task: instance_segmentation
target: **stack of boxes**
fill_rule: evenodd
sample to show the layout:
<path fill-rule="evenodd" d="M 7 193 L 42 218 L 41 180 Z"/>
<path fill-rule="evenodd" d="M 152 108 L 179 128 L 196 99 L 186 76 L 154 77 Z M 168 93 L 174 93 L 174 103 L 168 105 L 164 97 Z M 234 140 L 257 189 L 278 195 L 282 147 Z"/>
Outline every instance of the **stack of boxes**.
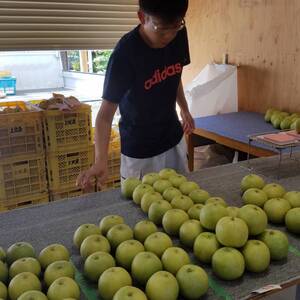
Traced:
<path fill-rule="evenodd" d="M 21 102 L 12 102 L 0 103 L 0 210 L 6 210 L 30 204 L 48 202 L 47 183 L 45 161 L 45 154 L 43 144 L 42 116 L 40 112 L 34 111 L 30 111 L 30 109 L 25 103 Z"/>
<path fill-rule="evenodd" d="M 0 71 L 0 96 L 16 95 L 16 77 L 10 75 L 12 74 L 8 71 Z"/>
<path fill-rule="evenodd" d="M 43 123 L 45 144 L 47 165 L 49 192 L 51 201 L 77 196 L 85 193 L 80 188 L 76 187 L 76 179 L 81 172 L 88 169 L 94 163 L 94 146 L 92 141 L 91 122 L 91 106 L 83 104 L 80 107 L 73 111 L 47 110 L 43 111 Z M 89 192 L 95 191 L 94 187 Z"/>
<path fill-rule="evenodd" d="M 0 103 L 0 210 L 7 210 L 26 205 L 40 203 L 79 196 L 87 192 L 92 192 L 105 190 L 120 187 L 120 139 L 117 131 L 113 129 L 109 148 L 108 179 L 102 186 L 97 189 L 93 180 L 91 188 L 84 191 L 76 185 L 76 180 L 79 174 L 91 167 L 94 161 L 94 137 L 91 125 L 91 109 L 89 105 L 82 104 L 74 110 L 70 111 L 33 109 L 33 105 L 28 105 L 23 102 Z"/>

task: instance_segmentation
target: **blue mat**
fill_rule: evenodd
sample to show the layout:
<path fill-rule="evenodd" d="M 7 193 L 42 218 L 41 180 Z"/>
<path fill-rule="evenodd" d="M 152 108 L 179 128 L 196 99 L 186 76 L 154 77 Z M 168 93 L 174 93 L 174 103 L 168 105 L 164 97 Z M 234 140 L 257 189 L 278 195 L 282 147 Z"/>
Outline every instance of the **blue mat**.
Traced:
<path fill-rule="evenodd" d="M 264 122 L 264 115 L 259 113 L 251 112 L 232 112 L 234 113 L 229 113 L 197 118 L 195 120 L 195 124 L 196 128 L 202 129 L 243 143 L 248 144 L 248 136 L 250 135 L 268 132 L 278 132 L 279 130 L 273 128 L 272 124 Z M 275 152 L 275 149 L 267 145 L 259 143 L 253 142 L 251 144 L 257 147 L 270 150 Z M 296 147 L 294 151 L 299 151 L 300 147 Z M 289 149 L 286 149 L 282 152 L 289 152 Z"/>

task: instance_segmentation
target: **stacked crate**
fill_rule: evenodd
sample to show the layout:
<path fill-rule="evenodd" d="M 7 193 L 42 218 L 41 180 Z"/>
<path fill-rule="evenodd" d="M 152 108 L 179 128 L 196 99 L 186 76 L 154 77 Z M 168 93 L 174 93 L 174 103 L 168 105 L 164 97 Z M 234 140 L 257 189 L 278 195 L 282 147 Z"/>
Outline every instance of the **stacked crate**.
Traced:
<path fill-rule="evenodd" d="M 50 195 L 50 201 L 79 196 L 85 192 L 76 186 L 76 179 L 81 172 L 90 168 L 94 161 L 94 146 L 92 142 L 91 121 L 91 106 L 82 104 L 72 111 L 46 110 L 43 111 L 43 124 L 47 163 L 48 182 Z M 94 186 L 90 192 L 95 190 Z"/>
<path fill-rule="evenodd" d="M 31 110 L 23 101 L 17 102 L 4 102 L 0 103 L 0 210 L 7 210 L 27 205 L 48 202 L 48 197 L 46 173 L 45 162 L 45 154 L 43 145 L 42 126 L 42 117 L 40 112 Z"/>

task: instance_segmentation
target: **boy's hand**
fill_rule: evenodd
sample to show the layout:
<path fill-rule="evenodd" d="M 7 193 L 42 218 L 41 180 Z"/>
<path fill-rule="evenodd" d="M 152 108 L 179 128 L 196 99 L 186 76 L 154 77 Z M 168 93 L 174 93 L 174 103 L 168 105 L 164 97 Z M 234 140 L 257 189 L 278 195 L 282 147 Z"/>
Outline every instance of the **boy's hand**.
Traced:
<path fill-rule="evenodd" d="M 182 124 L 184 133 L 188 135 L 192 133 L 195 128 L 195 125 L 194 120 L 189 111 L 185 111 L 181 110 L 180 115 L 181 113 L 182 120 Z"/>
<path fill-rule="evenodd" d="M 94 164 L 93 164 L 91 168 L 87 170 L 80 173 L 77 179 L 76 184 L 77 186 L 83 188 L 81 189 L 86 189 L 92 187 L 94 177 L 95 179 L 95 176 L 97 180 L 97 184 L 101 186 L 105 181 L 108 175 L 107 164 L 103 164 L 102 162 L 98 162 Z"/>

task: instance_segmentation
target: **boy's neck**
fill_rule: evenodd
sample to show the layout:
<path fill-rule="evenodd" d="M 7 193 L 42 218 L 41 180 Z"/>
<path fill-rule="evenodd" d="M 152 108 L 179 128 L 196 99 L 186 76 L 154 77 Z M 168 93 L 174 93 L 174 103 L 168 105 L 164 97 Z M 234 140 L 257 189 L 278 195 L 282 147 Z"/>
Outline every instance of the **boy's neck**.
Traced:
<path fill-rule="evenodd" d="M 147 32 L 144 28 L 143 24 L 142 23 L 139 27 L 139 33 L 144 42 L 150 47 L 153 48 L 163 48 L 164 46 L 158 43 L 155 43 L 149 39 L 148 34 L 147 36 Z"/>

